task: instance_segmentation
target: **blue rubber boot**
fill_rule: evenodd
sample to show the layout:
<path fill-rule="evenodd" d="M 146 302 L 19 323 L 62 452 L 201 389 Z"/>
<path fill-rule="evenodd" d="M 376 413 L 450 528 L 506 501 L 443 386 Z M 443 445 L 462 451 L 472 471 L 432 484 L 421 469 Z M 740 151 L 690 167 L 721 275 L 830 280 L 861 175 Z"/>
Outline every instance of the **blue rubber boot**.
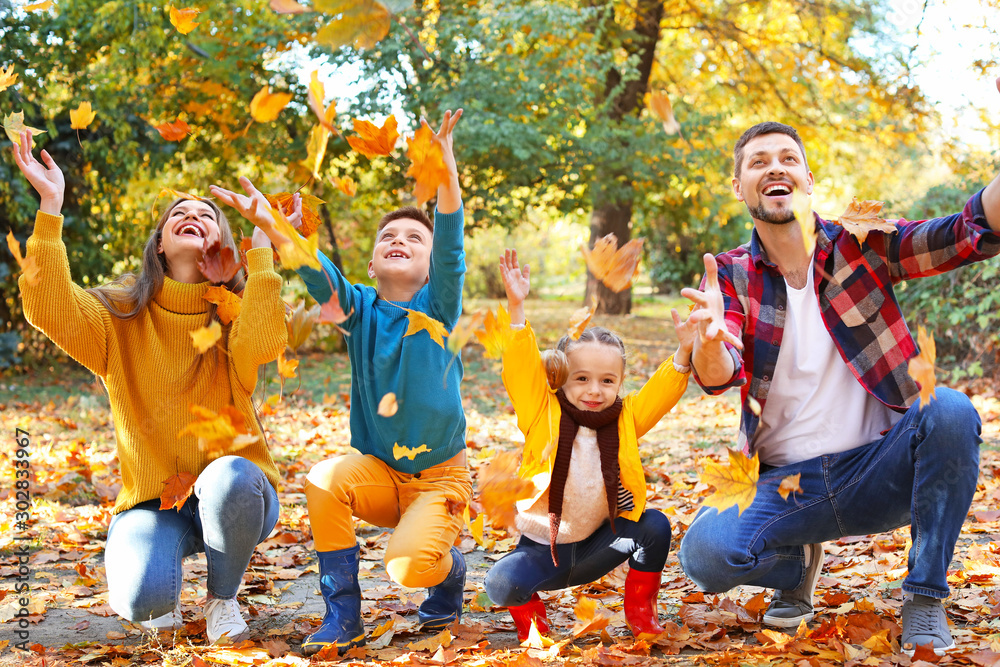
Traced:
<path fill-rule="evenodd" d="M 450 551 L 453 559 L 453 564 L 447 577 L 439 584 L 428 589 L 428 595 L 418 609 L 418 616 L 422 630 L 440 630 L 445 628 L 455 621 L 460 620 L 463 606 L 463 599 L 466 575 L 466 567 L 464 556 L 453 546 Z"/>
<path fill-rule="evenodd" d="M 339 651 L 365 644 L 365 632 L 361 614 L 361 592 L 359 584 L 359 547 L 355 546 L 347 549 L 317 553 L 319 562 L 320 590 L 326 605 L 326 611 L 321 627 L 306 638 L 302 645 L 302 654 L 311 655 L 330 645 L 336 645 Z"/>

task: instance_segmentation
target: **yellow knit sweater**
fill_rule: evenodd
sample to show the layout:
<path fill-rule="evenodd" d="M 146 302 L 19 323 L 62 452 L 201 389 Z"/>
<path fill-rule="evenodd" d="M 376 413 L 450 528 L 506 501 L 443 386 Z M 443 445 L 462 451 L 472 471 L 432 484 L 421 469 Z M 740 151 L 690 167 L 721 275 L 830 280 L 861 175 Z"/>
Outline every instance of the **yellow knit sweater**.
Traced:
<path fill-rule="evenodd" d="M 224 354 L 209 350 L 195 374 L 191 374 L 198 357 L 189 332 L 205 325 L 209 303 L 203 299 L 210 283 L 186 284 L 165 277 L 164 286 L 139 316 L 129 321 L 113 317 L 97 298 L 72 282 L 66 248 L 61 238 L 62 217 L 39 212 L 25 253 L 36 258 L 40 279 L 33 287 L 22 277 L 19 282 L 26 319 L 72 357 L 101 378 L 107 390 L 113 416 L 123 488 L 118 495 L 114 514 L 160 496 L 165 479 L 181 471 L 199 474 L 210 462 L 192 436 L 177 435 L 193 418 L 188 405 L 195 404 L 217 411 L 232 404 L 242 413 L 249 433 L 262 436 L 256 443 L 235 452 L 259 466 L 273 486 L 279 475 L 265 444 L 251 399 L 259 366 L 275 359 L 287 344 L 280 276 L 275 272 L 270 248 L 250 249 L 247 254 L 249 272 L 241 312 L 220 341 Z"/>

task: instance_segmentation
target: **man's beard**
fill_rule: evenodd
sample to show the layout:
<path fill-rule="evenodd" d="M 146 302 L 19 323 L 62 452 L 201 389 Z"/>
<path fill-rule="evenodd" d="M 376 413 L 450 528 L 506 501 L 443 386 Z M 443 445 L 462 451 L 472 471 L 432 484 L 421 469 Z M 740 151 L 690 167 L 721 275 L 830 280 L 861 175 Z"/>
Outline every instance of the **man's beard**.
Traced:
<path fill-rule="evenodd" d="M 770 211 L 766 209 L 762 200 L 758 205 L 752 207 L 747 205 L 748 211 L 753 219 L 773 224 L 780 225 L 791 223 L 796 220 L 794 212 L 790 210 L 779 209 L 776 211 Z"/>

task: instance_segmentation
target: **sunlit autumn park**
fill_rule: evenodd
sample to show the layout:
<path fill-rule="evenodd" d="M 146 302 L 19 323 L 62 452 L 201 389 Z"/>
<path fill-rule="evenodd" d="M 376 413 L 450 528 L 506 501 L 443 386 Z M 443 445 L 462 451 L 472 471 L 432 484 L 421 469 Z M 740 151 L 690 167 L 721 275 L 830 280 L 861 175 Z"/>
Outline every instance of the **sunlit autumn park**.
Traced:
<path fill-rule="evenodd" d="M 239 0 L 183 6 L 119 0 L 0 0 L 0 235 L 0 425 L 0 665 L 168 665 L 541 667 L 548 665 L 1000 666 L 1000 180 L 1000 0 L 707 0 Z M 813 456 L 778 462 L 772 436 L 800 420 L 775 413 L 787 346 L 810 363 L 806 317 L 790 304 L 803 287 L 815 289 L 833 360 L 858 395 L 892 418 L 868 434 L 880 442 L 896 423 L 945 421 L 944 400 L 979 414 L 978 477 L 958 492 L 959 442 L 939 443 L 954 464 L 924 482 L 942 491 L 931 504 L 913 488 L 912 514 L 932 523 L 954 502 L 964 514 L 951 560 L 942 564 L 936 631 L 911 619 L 937 589 L 908 584 L 932 532 L 907 518 L 886 532 L 793 543 L 804 583 L 792 591 L 745 584 L 720 593 L 700 587 L 679 555 L 696 516 L 753 516 L 765 496 L 791 514 L 811 506 L 798 475 L 771 475 Z M 638 546 L 582 584 L 588 564 L 555 556 L 607 528 L 608 550 L 631 542 L 632 511 L 670 520 L 663 571 L 650 574 Z M 524 556 L 527 541 L 570 583 L 537 589 L 525 606 L 491 599 L 505 556 Z M 361 452 L 395 480 L 391 527 L 378 526 L 356 479 L 336 488 L 327 464 Z M 143 552 L 160 564 L 187 545 L 182 570 L 145 568 L 177 605 L 158 630 L 139 599 L 156 586 L 124 585 Z M 610 393 L 588 403 L 573 388 L 594 349 L 613 350 Z M 853 393 L 824 404 L 820 440 L 836 442 L 859 418 Z M 464 491 L 440 500 L 437 515 L 400 490 L 439 474 Z M 222 462 L 256 495 L 252 504 L 226 496 L 208 509 Z M 863 514 L 884 514 L 899 481 L 878 471 Z M 154 523 L 144 534 L 109 531 L 140 509 L 185 527 Z M 812 613 L 783 624 L 772 615 L 810 585 Z M 604 520 L 581 538 L 572 511 L 593 496 Z M 766 120 L 793 126 L 749 138 L 750 159 L 733 149 L 745 130 Z M 434 550 L 444 567 L 433 582 L 404 568 Z M 424 423 L 458 429 L 448 442 L 405 440 Z M 565 378 L 521 345 L 532 342 L 566 360 Z M 238 547 L 215 535 L 217 524 L 255 539 Z M 758 165 L 780 153 L 779 176 L 755 177 Z M 907 622 L 943 644 L 907 643 Z M 250 554 L 241 578 L 221 565 Z M 824 462 L 846 452 L 819 444 Z M 926 448 L 908 465 L 918 478 Z M 634 591 L 651 579 L 643 605 Z"/>

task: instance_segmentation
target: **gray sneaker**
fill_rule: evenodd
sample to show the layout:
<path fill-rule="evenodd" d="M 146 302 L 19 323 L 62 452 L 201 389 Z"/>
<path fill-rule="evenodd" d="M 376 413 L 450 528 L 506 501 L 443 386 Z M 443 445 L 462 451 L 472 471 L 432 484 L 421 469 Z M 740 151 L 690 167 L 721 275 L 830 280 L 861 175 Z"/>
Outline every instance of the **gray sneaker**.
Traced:
<path fill-rule="evenodd" d="M 804 581 L 798 588 L 791 590 L 776 590 L 771 602 L 762 619 L 765 625 L 783 628 L 798 627 L 801 622 L 810 620 L 814 617 L 813 596 L 822 568 L 824 557 L 823 544 L 804 545 L 807 566 Z"/>
<path fill-rule="evenodd" d="M 956 646 L 948 628 L 948 620 L 941 600 L 921 595 L 914 594 L 905 601 L 902 608 L 902 628 L 901 645 L 903 652 L 912 657 L 917 646 L 931 644 L 936 655 L 944 655 L 946 651 Z"/>

